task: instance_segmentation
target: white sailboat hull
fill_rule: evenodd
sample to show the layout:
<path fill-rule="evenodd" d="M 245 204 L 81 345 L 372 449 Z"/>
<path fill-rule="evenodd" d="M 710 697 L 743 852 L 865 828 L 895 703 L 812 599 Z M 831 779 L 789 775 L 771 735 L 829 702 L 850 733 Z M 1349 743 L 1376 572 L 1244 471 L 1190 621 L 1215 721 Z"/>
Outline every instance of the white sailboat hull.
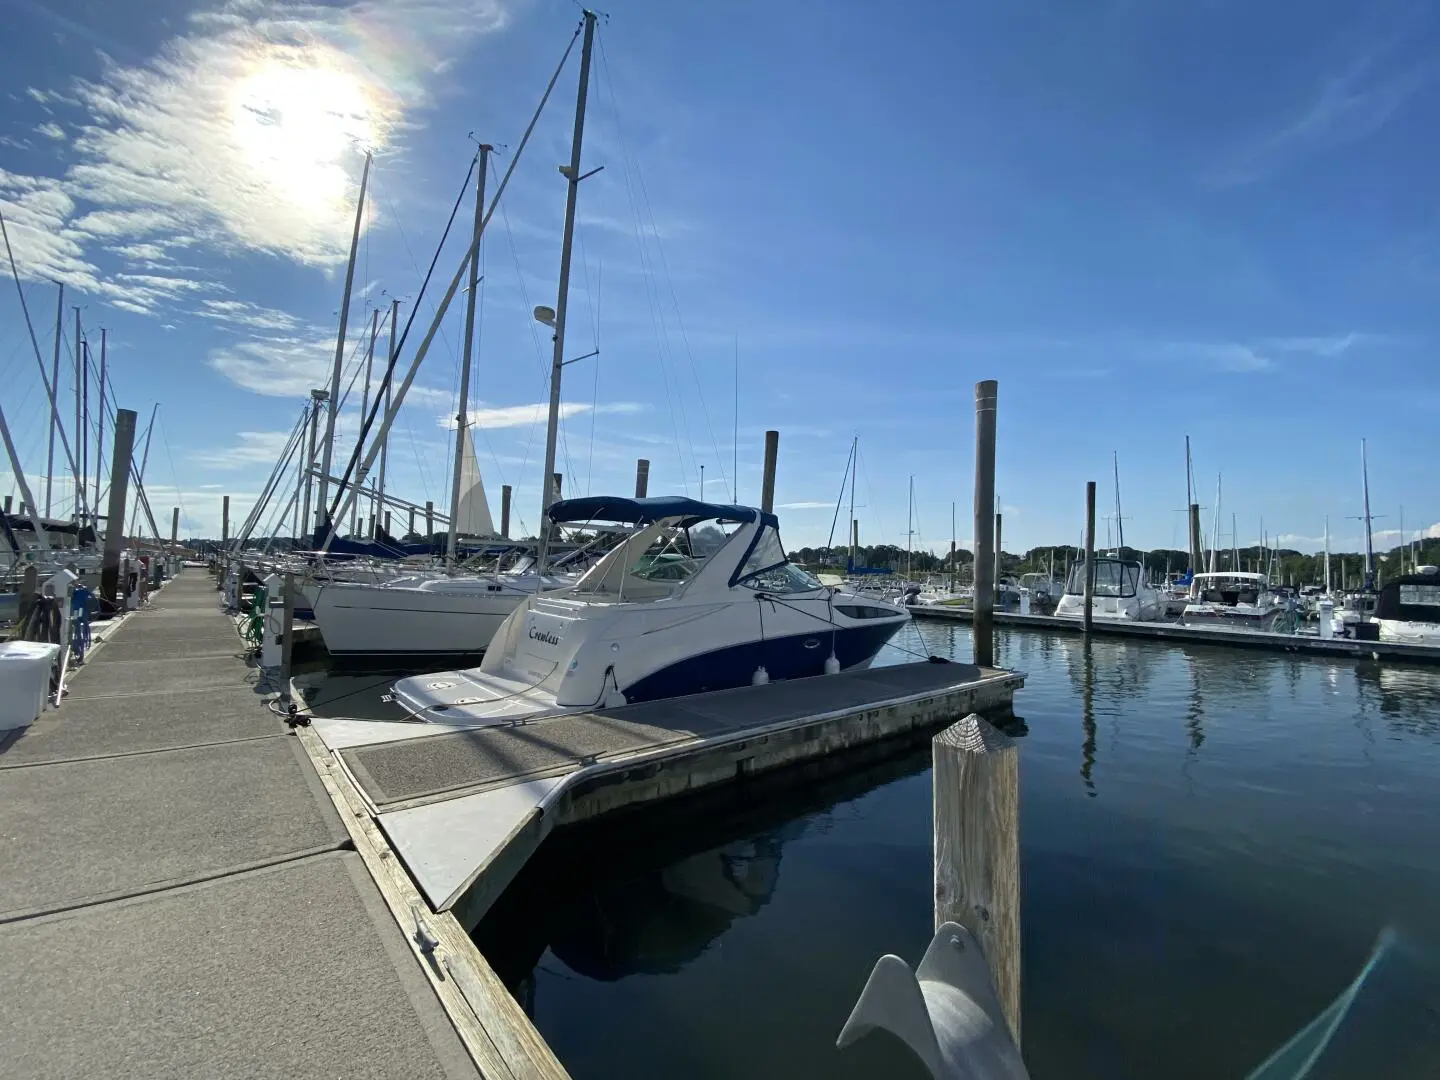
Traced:
<path fill-rule="evenodd" d="M 558 588 L 568 583 L 562 578 L 517 575 L 372 585 L 337 583 L 320 588 L 313 607 L 328 652 L 338 656 L 474 656 L 483 652 L 510 613 L 539 588 Z"/>

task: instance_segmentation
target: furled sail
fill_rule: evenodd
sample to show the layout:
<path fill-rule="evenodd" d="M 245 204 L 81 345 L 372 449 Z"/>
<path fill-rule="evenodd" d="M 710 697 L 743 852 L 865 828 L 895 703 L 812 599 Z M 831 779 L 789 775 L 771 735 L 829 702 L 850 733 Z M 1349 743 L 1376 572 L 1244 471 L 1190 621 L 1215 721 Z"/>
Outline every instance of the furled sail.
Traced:
<path fill-rule="evenodd" d="M 456 530 L 459 535 L 478 536 L 494 536 L 496 532 L 473 445 L 473 437 L 468 431 L 463 441 L 460 481 L 460 497 L 456 518 Z"/>

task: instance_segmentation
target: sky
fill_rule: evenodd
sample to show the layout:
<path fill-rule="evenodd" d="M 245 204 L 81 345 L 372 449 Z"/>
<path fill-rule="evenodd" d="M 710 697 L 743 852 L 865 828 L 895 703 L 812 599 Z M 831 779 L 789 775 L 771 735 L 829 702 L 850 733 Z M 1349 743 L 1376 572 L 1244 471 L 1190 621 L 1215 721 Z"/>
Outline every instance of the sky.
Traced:
<path fill-rule="evenodd" d="M 1425 4 L 1213 0 L 946 2 L 612 0 L 598 26 L 586 117 L 579 192 L 559 465 L 567 494 L 632 492 L 636 458 L 651 460 L 650 493 L 700 495 L 758 503 L 764 430 L 781 432 L 776 504 L 790 548 L 827 542 L 853 438 L 860 445 L 855 500 L 863 540 L 938 549 L 973 535 L 974 384 L 999 380 L 997 485 L 1007 550 L 1082 540 L 1085 481 L 1098 481 L 1102 542 L 1113 528 L 1115 461 L 1127 544 L 1183 548 L 1187 434 L 1207 537 L 1219 507 L 1221 544 L 1272 541 L 1316 551 L 1328 523 L 1336 551 L 1361 546 L 1361 438 L 1366 438 L 1377 546 L 1425 531 L 1439 536 L 1440 340 L 1440 149 L 1440 13 Z M 416 313 L 400 359 L 407 367 L 465 253 L 475 192 L 460 193 L 479 140 L 492 144 L 487 199 L 514 168 L 484 236 L 470 407 L 478 457 L 497 519 L 500 485 L 515 486 L 516 534 L 536 528 L 551 336 L 530 314 L 555 300 L 580 47 L 576 44 L 522 154 L 520 141 L 581 19 L 573 0 L 403 0 L 294 4 L 270 0 L 0 0 L 0 204 L 36 338 L 32 345 L 13 280 L 0 281 L 0 399 L 31 487 L 43 491 L 49 416 L 35 353 L 51 362 L 59 281 L 65 286 L 62 350 L 73 350 L 74 304 L 94 353 L 103 327 L 118 402 L 152 432 L 145 484 L 162 525 L 179 504 L 183 535 L 219 535 L 221 496 L 248 513 L 313 388 L 328 383 L 365 151 L 373 153 L 344 350 L 346 387 L 364 362 L 373 311 Z M 390 492 L 448 506 L 465 296 L 444 317 L 390 439 Z M 356 442 L 362 376 L 337 417 L 337 459 Z M 416 312 L 422 279 L 458 199 L 459 213 Z M 68 513 L 73 482 L 56 467 L 54 510 Z M 70 364 L 60 375 L 61 416 L 74 415 Z M 0 463 L 0 494 L 18 490 L 8 463 Z"/>

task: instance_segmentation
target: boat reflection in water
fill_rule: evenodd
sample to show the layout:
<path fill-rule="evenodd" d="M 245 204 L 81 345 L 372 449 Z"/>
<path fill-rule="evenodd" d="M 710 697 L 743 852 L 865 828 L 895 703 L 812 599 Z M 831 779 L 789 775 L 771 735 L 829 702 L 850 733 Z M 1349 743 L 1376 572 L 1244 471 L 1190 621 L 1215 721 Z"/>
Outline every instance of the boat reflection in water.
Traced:
<path fill-rule="evenodd" d="M 759 913 L 779 886 L 784 847 L 813 828 L 826 829 L 829 810 L 891 781 L 925 772 L 930 766 L 929 732 L 921 737 L 871 749 L 872 753 L 762 775 L 749 781 L 681 799 L 666 807 L 564 829 L 550 837 L 473 933 L 478 946 L 530 1015 L 534 1015 L 533 973 L 547 951 L 577 975 L 600 981 L 616 981 L 631 975 L 676 973 L 709 951 L 736 921 Z"/>

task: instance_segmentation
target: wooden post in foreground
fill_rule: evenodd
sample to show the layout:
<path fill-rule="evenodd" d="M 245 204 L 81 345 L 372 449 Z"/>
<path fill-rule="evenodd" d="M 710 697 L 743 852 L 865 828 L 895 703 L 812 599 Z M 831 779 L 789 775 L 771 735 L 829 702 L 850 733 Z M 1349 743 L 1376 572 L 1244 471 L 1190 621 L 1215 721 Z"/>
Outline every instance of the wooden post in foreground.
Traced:
<path fill-rule="evenodd" d="M 1085 633 L 1091 633 L 1093 621 L 1093 607 L 1095 580 L 1095 564 L 1094 560 L 1095 542 L 1095 512 L 1096 482 L 1088 481 L 1086 488 L 1085 570 L 1083 625 Z"/>
<path fill-rule="evenodd" d="M 1016 1046 L 1021 1046 L 1021 997 L 1018 784 L 1018 749 L 1015 742 L 974 713 L 936 735 L 932 741 L 934 818 L 934 924 L 937 929 L 947 921 L 957 922 L 972 932 L 979 941 Z"/>
<path fill-rule="evenodd" d="M 994 658 L 993 611 L 994 607 L 996 556 L 994 529 L 996 438 L 996 418 L 998 387 L 996 380 L 984 380 L 975 385 L 976 441 L 973 518 L 976 547 L 972 622 L 974 663 L 982 667 L 993 667 Z"/>
<path fill-rule="evenodd" d="M 778 454 L 779 432 L 772 430 L 765 433 L 764 461 L 763 465 L 761 510 L 767 513 L 773 513 L 773 506 Z"/>
<path fill-rule="evenodd" d="M 647 497 L 650 463 L 648 459 L 637 459 L 635 494 L 636 499 Z"/>
<path fill-rule="evenodd" d="M 291 680 L 293 661 L 295 607 L 296 586 L 294 573 L 287 572 L 284 576 L 283 595 L 284 602 L 281 663 L 280 667 L 281 699 L 288 705 L 291 700 Z"/>
<path fill-rule="evenodd" d="M 18 602 L 17 621 L 22 621 L 27 617 L 34 606 L 39 593 L 38 568 L 32 564 L 26 566 L 18 596 Z"/>
<path fill-rule="evenodd" d="M 434 536 L 434 504 L 432 500 L 427 500 L 425 507 L 425 517 L 426 535 L 428 539 Z"/>
<path fill-rule="evenodd" d="M 227 495 L 222 498 L 222 536 L 221 538 L 222 548 L 228 548 L 230 515 L 230 496 Z"/>

